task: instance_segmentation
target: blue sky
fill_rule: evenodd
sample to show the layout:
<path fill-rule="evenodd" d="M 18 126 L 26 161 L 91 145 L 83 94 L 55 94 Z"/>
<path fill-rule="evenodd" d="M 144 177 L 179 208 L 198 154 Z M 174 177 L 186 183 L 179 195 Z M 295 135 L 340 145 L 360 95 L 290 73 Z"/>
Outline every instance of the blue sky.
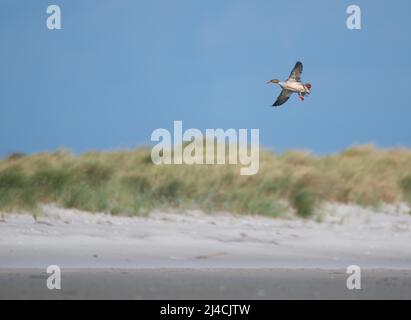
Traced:
<path fill-rule="evenodd" d="M 74 0 L 26 1 L 0 0 L 0 157 L 15 151 L 29 153 L 54 150 L 64 147 L 76 152 L 130 148 L 150 143 L 151 132 L 158 128 L 172 129 L 173 120 L 183 120 L 183 128 L 256 128 L 260 129 L 260 144 L 279 152 L 287 149 L 306 149 L 318 153 L 336 152 L 351 145 L 371 142 L 383 147 L 411 146 L 411 109 L 409 100 L 411 47 L 410 40 L 411 22 L 408 16 L 411 9 L 411 1 L 309 1 L 177 0 L 173 1 L 145 0 Z M 312 95 L 302 103 L 294 96 L 281 108 L 273 109 L 271 105 L 279 93 L 279 88 L 267 85 L 266 81 L 273 78 L 286 78 L 297 59 L 304 62 L 303 80 L 313 84 Z M 354 3 L 362 8 L 362 31 L 351 31 L 346 28 L 346 7 Z M 49 31 L 46 27 L 46 7 L 51 4 L 60 5 L 62 12 L 62 30 Z"/>

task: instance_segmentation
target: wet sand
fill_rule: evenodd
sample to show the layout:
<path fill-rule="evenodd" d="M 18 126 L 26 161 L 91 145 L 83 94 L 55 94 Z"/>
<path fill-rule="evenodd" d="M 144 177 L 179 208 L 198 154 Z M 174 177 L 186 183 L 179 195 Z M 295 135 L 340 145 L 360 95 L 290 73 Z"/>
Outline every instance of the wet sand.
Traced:
<path fill-rule="evenodd" d="M 49 275 L 42 269 L 17 269 L 0 271 L 0 299 L 398 299 L 411 299 L 411 272 L 406 270 L 384 270 L 380 269 L 362 270 L 361 290 L 349 290 L 346 286 L 347 273 L 343 270 L 299 269 L 238 269 L 201 269 L 167 268 L 165 269 L 62 269 L 61 290 L 49 290 L 46 286 L 46 280 Z"/>

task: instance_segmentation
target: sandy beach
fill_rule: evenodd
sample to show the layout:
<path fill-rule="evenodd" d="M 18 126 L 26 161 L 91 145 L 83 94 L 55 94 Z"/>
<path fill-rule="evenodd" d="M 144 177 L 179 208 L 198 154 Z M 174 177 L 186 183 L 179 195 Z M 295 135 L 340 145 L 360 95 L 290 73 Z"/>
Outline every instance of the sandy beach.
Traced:
<path fill-rule="evenodd" d="M 74 298 L 179 299 L 287 299 L 345 298 L 349 299 L 390 298 L 411 299 L 411 217 L 407 205 L 385 206 L 372 210 L 350 205 L 326 204 L 315 219 L 278 219 L 222 213 L 208 214 L 196 211 L 183 212 L 155 212 L 146 217 L 122 217 L 84 212 L 44 205 L 43 213 L 35 219 L 29 214 L 5 214 L 0 226 L 0 298 L 31 298 L 70 299 Z M 346 285 L 346 268 L 350 265 L 357 265 L 361 268 L 363 285 L 361 290 L 347 290 Z M 62 271 L 62 290 L 47 290 L 45 283 L 47 277 L 46 268 L 50 265 L 58 265 Z"/>

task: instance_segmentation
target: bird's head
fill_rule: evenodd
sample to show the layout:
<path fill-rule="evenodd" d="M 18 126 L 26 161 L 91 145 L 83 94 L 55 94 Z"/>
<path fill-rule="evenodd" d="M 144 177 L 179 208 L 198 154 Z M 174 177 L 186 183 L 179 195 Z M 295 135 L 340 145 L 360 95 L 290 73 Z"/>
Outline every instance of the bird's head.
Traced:
<path fill-rule="evenodd" d="M 272 83 L 277 84 L 280 82 L 278 79 L 274 79 L 270 80 L 267 82 L 268 84 Z"/>

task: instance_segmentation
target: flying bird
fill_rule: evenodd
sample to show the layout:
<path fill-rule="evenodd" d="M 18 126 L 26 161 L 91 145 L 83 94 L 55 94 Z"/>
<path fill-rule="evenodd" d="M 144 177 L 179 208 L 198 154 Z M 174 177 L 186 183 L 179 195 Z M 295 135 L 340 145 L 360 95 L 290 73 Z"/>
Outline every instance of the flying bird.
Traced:
<path fill-rule="evenodd" d="M 277 84 L 283 89 L 277 99 L 272 106 L 276 107 L 280 106 L 286 102 L 290 97 L 293 93 L 297 93 L 301 101 L 304 101 L 304 96 L 310 94 L 311 84 L 307 83 L 303 84 L 301 81 L 301 76 L 303 68 L 303 64 L 298 61 L 295 65 L 288 79 L 284 82 L 277 79 L 272 79 L 266 83 L 272 83 Z"/>

